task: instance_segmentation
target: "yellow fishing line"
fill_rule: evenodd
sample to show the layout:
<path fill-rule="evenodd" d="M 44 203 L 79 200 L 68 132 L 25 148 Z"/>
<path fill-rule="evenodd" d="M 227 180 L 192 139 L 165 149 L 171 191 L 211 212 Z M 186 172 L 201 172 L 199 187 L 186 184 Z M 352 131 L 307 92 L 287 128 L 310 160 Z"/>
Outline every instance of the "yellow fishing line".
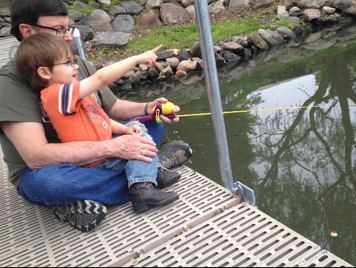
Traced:
<path fill-rule="evenodd" d="M 227 114 L 244 113 L 252 112 L 269 111 L 281 110 L 296 109 L 303 109 L 315 107 L 316 106 L 303 106 L 299 107 L 291 107 L 281 108 L 263 109 L 249 110 L 233 111 L 227 112 L 223 112 L 223 114 Z M 175 116 L 179 117 L 189 117 L 200 116 L 204 116 L 211 115 L 211 113 L 202 113 L 198 114 L 192 114 L 178 115 Z"/>

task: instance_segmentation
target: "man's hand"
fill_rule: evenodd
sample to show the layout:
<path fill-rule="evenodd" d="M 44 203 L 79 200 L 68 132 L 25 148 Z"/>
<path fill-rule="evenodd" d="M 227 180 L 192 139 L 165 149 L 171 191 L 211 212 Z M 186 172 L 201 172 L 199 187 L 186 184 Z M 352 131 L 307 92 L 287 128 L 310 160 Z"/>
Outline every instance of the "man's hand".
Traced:
<path fill-rule="evenodd" d="M 156 144 L 152 141 L 146 138 L 142 137 L 143 133 L 142 131 L 140 134 L 134 135 L 127 135 L 119 137 L 110 141 L 114 145 L 109 147 L 112 152 L 112 157 L 117 157 L 122 159 L 133 160 L 140 160 L 148 163 L 152 162 L 152 159 L 148 157 L 155 157 L 157 149 Z"/>
<path fill-rule="evenodd" d="M 159 98 L 152 102 L 148 105 L 148 112 L 149 114 L 153 114 L 154 113 L 153 108 L 159 103 L 167 103 L 168 101 L 167 99 L 163 98 Z M 171 119 L 168 118 L 163 115 L 160 115 L 160 119 L 165 123 L 170 123 L 172 122 Z M 180 109 L 177 105 L 173 111 L 174 115 L 175 114 L 180 112 Z M 172 120 L 175 122 L 179 122 L 179 118 L 178 117 Z"/>

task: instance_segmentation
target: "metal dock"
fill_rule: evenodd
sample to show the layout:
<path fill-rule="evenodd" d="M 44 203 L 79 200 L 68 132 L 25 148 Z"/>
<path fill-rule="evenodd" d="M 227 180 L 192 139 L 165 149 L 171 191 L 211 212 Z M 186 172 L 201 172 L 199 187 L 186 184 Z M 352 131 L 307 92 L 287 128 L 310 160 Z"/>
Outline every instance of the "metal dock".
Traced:
<path fill-rule="evenodd" d="M 312 267 L 316 266 L 331 267 L 352 267 L 352 266 L 268 216 L 254 207 L 241 202 L 239 198 L 218 184 L 186 167 L 177 169 L 182 175 L 181 181 L 170 189 L 177 191 L 181 196 L 180 200 L 168 206 L 156 209 L 140 215 L 134 213 L 130 203 L 109 207 L 107 217 L 97 229 L 89 233 L 81 233 L 71 228 L 68 223 L 61 223 L 54 217 L 52 209 L 32 205 L 21 198 L 7 180 L 8 172 L 0 150 L 1 163 L 0 168 L 0 200 L 1 204 L 0 213 L 0 267 L 19 266 L 96 266 L 100 267 L 115 266 L 220 266 L 224 267 L 241 266 L 277 266 Z"/>

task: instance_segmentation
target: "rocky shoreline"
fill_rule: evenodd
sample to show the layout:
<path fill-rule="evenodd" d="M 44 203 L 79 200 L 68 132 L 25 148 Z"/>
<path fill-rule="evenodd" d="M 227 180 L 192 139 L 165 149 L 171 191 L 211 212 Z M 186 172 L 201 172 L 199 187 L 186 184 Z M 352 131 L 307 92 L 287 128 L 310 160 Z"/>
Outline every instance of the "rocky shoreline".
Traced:
<path fill-rule="evenodd" d="M 91 1 L 87 0 L 77 1 L 63 0 L 68 7 L 71 24 L 80 30 L 83 44 L 91 49 L 115 49 L 124 47 L 129 41 L 131 37 L 130 31 L 138 27 L 147 27 L 161 25 L 179 25 L 195 18 L 194 0 L 155 0 L 119 1 L 117 5 L 110 0 L 103 0 Z M 221 41 L 214 47 L 217 65 L 222 65 L 238 61 L 243 58 L 248 58 L 276 46 L 283 44 L 299 35 L 303 34 L 304 29 L 314 24 L 332 23 L 341 25 L 350 23 L 356 16 L 356 4 L 351 0 L 300 0 L 296 1 L 288 0 L 280 0 L 277 11 L 275 15 L 276 19 L 285 21 L 292 25 L 293 30 L 283 26 L 275 26 L 270 29 L 261 29 L 247 36 L 235 36 L 230 39 Z M 113 85 L 119 91 L 129 90 L 143 82 L 164 81 L 173 76 L 184 77 L 203 68 L 200 43 L 196 42 L 191 49 L 178 50 L 174 49 L 157 53 L 159 65 L 152 68 L 142 65 L 136 67 Z M 209 4 L 209 12 L 214 14 L 227 10 L 245 9 L 251 6 L 256 9 L 275 3 L 275 0 L 206 0 Z M 9 35 L 10 11 L 3 7 L 0 11 L 0 37 Z M 92 62 L 98 70 L 104 66 L 99 62 Z M 134 20 L 133 16 L 140 16 L 138 22 Z M 72 47 L 76 48 L 75 40 Z"/>

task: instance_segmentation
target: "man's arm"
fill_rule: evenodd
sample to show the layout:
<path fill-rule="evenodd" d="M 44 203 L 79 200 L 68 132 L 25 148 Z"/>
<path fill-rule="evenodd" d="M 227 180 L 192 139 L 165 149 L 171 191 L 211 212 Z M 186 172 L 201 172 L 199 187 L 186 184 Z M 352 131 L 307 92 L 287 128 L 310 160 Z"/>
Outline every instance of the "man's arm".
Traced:
<path fill-rule="evenodd" d="M 77 142 L 54 144 L 48 144 L 42 124 L 34 122 L 1 122 L 0 125 L 5 134 L 10 140 L 26 163 L 31 169 L 35 169 L 50 165 L 66 163 L 70 163 L 79 166 L 83 166 L 110 157 L 118 157 L 124 159 L 135 159 L 147 162 L 151 162 L 152 160 L 142 155 L 143 150 L 146 150 L 146 156 L 154 157 L 156 150 L 154 142 L 140 136 L 141 135 L 123 136 L 112 140 L 97 142 Z"/>

